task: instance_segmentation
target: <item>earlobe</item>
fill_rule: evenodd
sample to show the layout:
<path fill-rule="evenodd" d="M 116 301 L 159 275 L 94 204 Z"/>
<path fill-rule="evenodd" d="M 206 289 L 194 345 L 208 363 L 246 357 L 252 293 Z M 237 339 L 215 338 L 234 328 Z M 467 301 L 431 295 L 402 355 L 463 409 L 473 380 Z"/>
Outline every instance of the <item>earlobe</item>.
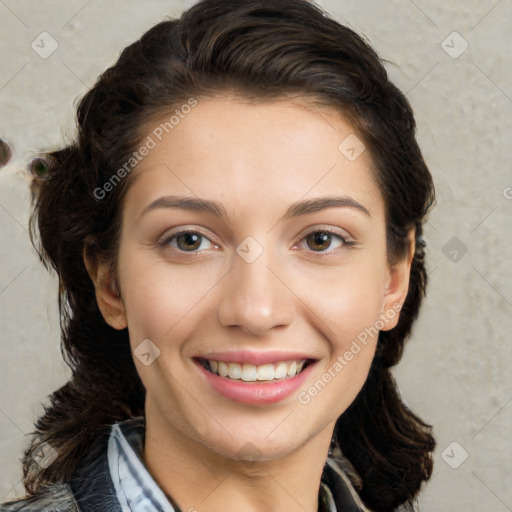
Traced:
<path fill-rule="evenodd" d="M 104 319 L 110 326 L 118 330 L 126 328 L 127 324 L 125 310 L 123 301 L 120 295 L 116 281 L 108 263 L 100 259 L 93 251 L 91 246 L 84 245 L 83 255 L 83 259 L 86 269 L 95 289 L 96 301 Z"/>
<path fill-rule="evenodd" d="M 381 313 L 381 318 L 385 325 L 381 330 L 389 330 L 395 327 L 398 323 L 399 317 L 399 313 L 406 299 L 409 287 L 410 273 L 411 267 L 415 252 L 415 229 L 413 227 L 408 234 L 409 245 L 409 250 L 404 258 L 397 261 L 389 270 L 389 276 L 386 284 L 384 296 L 384 301 Z"/>

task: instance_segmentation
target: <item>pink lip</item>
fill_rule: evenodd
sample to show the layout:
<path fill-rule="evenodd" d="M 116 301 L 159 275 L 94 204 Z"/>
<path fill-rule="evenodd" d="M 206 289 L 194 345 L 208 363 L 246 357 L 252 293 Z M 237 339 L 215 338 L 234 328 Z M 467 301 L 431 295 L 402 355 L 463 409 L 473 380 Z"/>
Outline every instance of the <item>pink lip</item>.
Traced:
<path fill-rule="evenodd" d="M 303 360 L 314 359 L 309 355 L 297 352 L 272 351 L 266 352 L 256 352 L 244 350 L 240 351 L 218 352 L 208 354 L 197 355 L 194 359 L 201 358 L 218 361 L 230 362 L 243 364 L 244 363 L 256 365 L 260 365 L 280 362 L 284 361 Z"/>
<path fill-rule="evenodd" d="M 294 377 L 280 380 L 273 382 L 263 382 L 259 381 L 251 382 L 247 382 L 239 380 L 233 380 L 216 375 L 205 369 L 197 359 L 193 359 L 196 365 L 213 389 L 224 396 L 241 403 L 252 405 L 264 405 L 273 404 L 283 400 L 298 390 L 310 374 L 315 363 L 311 364 Z M 288 353 L 286 358 L 281 360 L 305 359 L 304 357 L 300 358 L 290 357 Z M 240 362 L 238 360 L 229 362 Z M 227 359 L 219 359 L 225 361 Z"/>

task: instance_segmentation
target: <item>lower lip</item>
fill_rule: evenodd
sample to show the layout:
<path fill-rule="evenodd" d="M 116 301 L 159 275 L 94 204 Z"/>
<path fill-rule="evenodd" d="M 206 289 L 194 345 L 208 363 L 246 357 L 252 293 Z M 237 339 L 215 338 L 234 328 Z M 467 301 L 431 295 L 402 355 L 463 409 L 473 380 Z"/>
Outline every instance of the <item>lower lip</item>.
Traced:
<path fill-rule="evenodd" d="M 219 393 L 235 401 L 252 405 L 262 405 L 273 404 L 283 400 L 298 390 L 307 378 L 311 372 L 315 363 L 311 363 L 309 366 L 294 377 L 284 379 L 275 381 L 265 382 L 261 381 L 247 382 L 240 380 L 233 380 L 216 375 L 205 369 L 200 362 L 194 361 L 211 386 Z"/>

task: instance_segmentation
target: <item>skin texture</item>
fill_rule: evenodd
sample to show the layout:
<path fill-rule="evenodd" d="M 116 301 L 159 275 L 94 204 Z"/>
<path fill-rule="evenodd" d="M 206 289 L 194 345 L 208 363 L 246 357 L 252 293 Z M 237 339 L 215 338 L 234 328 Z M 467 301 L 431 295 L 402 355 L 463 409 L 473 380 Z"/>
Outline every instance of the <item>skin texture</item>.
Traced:
<path fill-rule="evenodd" d="M 360 333 L 406 300 L 414 237 L 408 257 L 389 266 L 386 254 L 384 202 L 370 172 L 370 157 L 366 150 L 352 163 L 337 148 L 354 130 L 333 110 L 289 99 L 254 105 L 227 95 L 204 99 L 137 165 L 135 179 L 125 199 L 117 276 L 110 275 L 106 262 L 95 267 L 86 260 L 104 319 L 116 329 L 128 328 L 132 350 L 149 338 L 161 352 L 148 367 L 133 357 L 147 393 L 145 463 L 158 484 L 183 510 L 214 511 L 316 511 L 319 484 L 335 421 L 354 399 L 366 380 L 378 337 L 369 337 L 366 344 L 307 405 L 299 402 L 296 393 L 273 405 L 249 405 L 234 401 L 213 390 L 191 357 L 217 351 L 248 350 L 258 352 L 277 350 L 303 353 L 317 360 L 301 390 L 306 391 L 343 356 Z M 140 215 L 154 199 L 173 194 L 219 201 L 227 211 L 225 221 L 209 213 L 163 208 Z M 367 208 L 369 215 L 352 207 L 333 207 L 280 221 L 292 202 L 334 195 L 348 196 Z M 250 264 L 235 251 L 247 237 L 253 237 L 264 251 Z M 348 246 L 335 236 L 320 245 L 310 234 L 330 227 L 356 245 Z M 176 237 L 160 248 L 158 242 L 189 228 L 205 236 L 195 243 Z M 399 314 L 384 316 L 383 330 L 396 326 Z M 257 463 L 241 460 L 248 451 L 256 455 Z"/>

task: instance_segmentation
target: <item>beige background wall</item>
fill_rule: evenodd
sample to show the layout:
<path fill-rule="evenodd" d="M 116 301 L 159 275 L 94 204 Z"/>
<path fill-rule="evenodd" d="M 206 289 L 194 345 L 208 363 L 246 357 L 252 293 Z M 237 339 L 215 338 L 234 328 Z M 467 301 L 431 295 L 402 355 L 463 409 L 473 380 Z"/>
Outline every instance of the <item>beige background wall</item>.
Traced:
<path fill-rule="evenodd" d="M 426 230 L 430 271 L 430 290 L 423 312 L 396 375 L 406 404 L 434 426 L 438 442 L 433 478 L 420 498 L 421 511 L 512 511 L 512 394 L 510 333 L 512 322 L 512 0 L 421 0 L 363 1 L 323 0 L 320 4 L 337 18 L 367 36 L 382 57 L 392 62 L 386 65 L 393 80 L 407 93 L 417 116 L 419 141 L 437 184 L 438 202 Z M 12 144 L 13 158 L 8 166 L 0 169 L 0 333 L 1 344 L 0 403 L 0 501 L 23 493 L 19 459 L 44 398 L 67 380 L 69 374 L 60 357 L 56 278 L 47 274 L 30 245 L 27 232 L 29 198 L 26 164 L 37 152 L 62 142 L 64 134 L 74 134 L 73 103 L 92 85 L 97 76 L 117 58 L 121 50 L 166 15 L 177 15 L 193 1 L 75 0 L 56 1 L 0 0 L 0 136 Z M 48 32 L 58 45 L 55 52 L 43 59 L 30 45 L 43 32 Z M 45 51 L 51 50 L 51 39 L 45 39 Z"/>

